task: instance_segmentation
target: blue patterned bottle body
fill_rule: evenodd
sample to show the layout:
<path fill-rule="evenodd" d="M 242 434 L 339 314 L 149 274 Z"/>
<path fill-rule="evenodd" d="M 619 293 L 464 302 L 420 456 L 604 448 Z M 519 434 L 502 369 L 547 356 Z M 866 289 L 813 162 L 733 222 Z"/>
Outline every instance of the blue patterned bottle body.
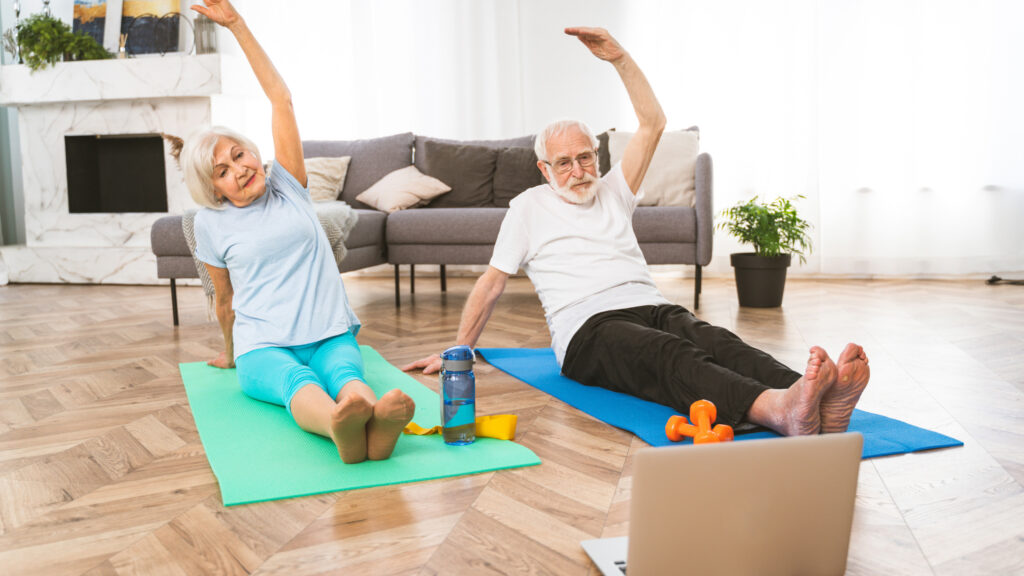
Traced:
<path fill-rule="evenodd" d="M 450 445 L 466 445 L 475 441 L 475 378 L 472 368 L 474 357 L 472 349 L 467 346 L 455 346 L 442 353 L 442 369 L 440 373 L 440 386 L 442 394 L 442 421 L 444 441 Z"/>

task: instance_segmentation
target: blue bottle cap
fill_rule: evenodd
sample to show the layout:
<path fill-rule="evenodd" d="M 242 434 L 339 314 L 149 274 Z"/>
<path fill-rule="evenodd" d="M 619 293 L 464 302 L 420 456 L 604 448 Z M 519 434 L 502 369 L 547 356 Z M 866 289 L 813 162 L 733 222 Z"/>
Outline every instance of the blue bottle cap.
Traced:
<path fill-rule="evenodd" d="M 441 354 L 442 364 L 443 369 L 447 371 L 466 371 L 471 370 L 474 362 L 474 352 L 469 346 L 461 345 L 449 348 Z"/>

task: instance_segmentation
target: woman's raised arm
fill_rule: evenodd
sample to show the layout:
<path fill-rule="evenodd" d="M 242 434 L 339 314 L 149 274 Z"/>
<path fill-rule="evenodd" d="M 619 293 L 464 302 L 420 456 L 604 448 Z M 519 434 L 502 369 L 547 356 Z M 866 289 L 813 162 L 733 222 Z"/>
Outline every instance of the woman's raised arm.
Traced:
<path fill-rule="evenodd" d="M 269 58 L 244 21 L 228 0 L 203 0 L 204 5 L 192 5 L 191 8 L 230 30 L 237 40 L 260 84 L 272 104 L 272 129 L 276 160 L 303 185 L 307 183 L 302 147 L 289 89 Z"/>

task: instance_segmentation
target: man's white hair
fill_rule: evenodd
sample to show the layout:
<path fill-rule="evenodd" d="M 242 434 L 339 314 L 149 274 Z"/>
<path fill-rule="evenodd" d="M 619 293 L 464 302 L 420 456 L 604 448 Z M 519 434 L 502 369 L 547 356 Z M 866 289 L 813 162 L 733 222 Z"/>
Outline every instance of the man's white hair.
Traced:
<path fill-rule="evenodd" d="M 199 205 L 218 210 L 223 208 L 223 199 L 218 199 L 213 185 L 214 149 L 219 139 L 223 137 L 233 141 L 256 156 L 258 162 L 262 163 L 258 149 L 252 141 L 234 130 L 221 126 L 213 126 L 200 129 L 186 140 L 179 156 L 181 167 L 186 184 L 193 199 Z"/>
<path fill-rule="evenodd" d="M 555 121 L 549 124 L 538 134 L 535 140 L 535 152 L 539 160 L 546 162 L 550 161 L 547 154 L 547 143 L 550 138 L 554 136 L 559 135 L 573 128 L 579 129 L 590 141 L 592 146 L 596 151 L 598 147 L 598 141 L 586 123 L 576 120 L 567 119 Z"/>

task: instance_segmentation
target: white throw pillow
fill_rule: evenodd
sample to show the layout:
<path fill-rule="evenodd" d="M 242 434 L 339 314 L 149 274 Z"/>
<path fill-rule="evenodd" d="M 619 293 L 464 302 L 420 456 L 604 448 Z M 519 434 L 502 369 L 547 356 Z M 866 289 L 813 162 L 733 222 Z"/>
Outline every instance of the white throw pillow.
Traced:
<path fill-rule="evenodd" d="M 365 191 L 356 196 L 356 199 L 377 209 L 389 213 L 423 204 L 434 198 L 451 190 L 449 186 L 437 179 L 421 173 L 415 166 L 411 165 L 391 172 L 382 178 Z"/>
<path fill-rule="evenodd" d="M 341 157 L 321 157 L 305 159 L 305 164 L 307 176 L 307 182 L 311 197 L 314 202 L 321 202 L 336 201 L 340 196 L 351 157 L 346 155 Z"/>
<path fill-rule="evenodd" d="M 691 129 L 663 133 L 642 184 L 638 205 L 643 206 L 693 206 L 695 202 L 695 171 L 696 159 L 699 152 L 699 131 Z M 609 154 L 612 167 L 621 160 L 623 152 L 633 132 L 609 131 Z"/>

